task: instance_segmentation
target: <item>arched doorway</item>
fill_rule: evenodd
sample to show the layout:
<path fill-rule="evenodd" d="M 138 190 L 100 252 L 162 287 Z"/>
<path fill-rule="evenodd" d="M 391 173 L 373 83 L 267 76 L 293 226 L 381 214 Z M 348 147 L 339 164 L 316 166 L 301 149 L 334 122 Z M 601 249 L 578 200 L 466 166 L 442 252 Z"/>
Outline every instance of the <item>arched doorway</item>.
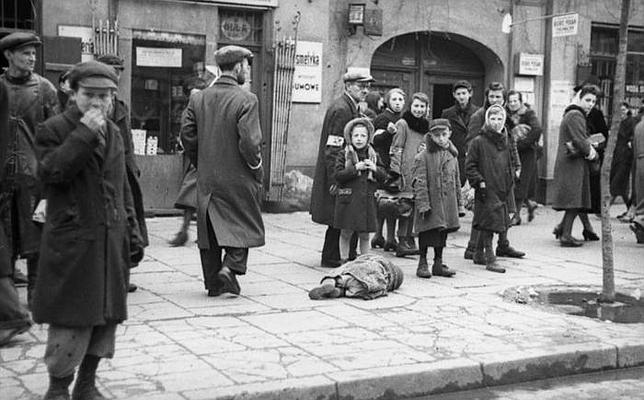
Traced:
<path fill-rule="evenodd" d="M 476 55 L 480 53 L 475 42 L 462 36 L 444 32 L 433 32 L 425 31 L 405 34 L 390 39 L 378 47 L 373 55 L 371 63 L 371 72 L 376 80 L 373 87 L 385 92 L 392 87 L 400 87 L 409 95 L 418 91 L 426 93 L 430 97 L 432 118 L 438 118 L 444 108 L 450 107 L 454 102 L 451 92 L 451 86 L 456 80 L 467 79 L 474 87 L 473 104 L 482 105 L 486 70 L 484 62 Z M 491 52 L 486 47 L 479 45 L 482 52 Z"/>

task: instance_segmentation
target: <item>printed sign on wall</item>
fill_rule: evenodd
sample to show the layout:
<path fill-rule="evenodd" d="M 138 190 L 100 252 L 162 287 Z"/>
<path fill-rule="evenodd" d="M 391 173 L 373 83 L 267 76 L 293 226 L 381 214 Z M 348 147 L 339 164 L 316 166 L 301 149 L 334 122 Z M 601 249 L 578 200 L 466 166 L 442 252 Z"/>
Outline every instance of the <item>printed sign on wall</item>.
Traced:
<path fill-rule="evenodd" d="M 321 103 L 322 74 L 322 54 L 323 44 L 319 42 L 298 41 L 296 47 L 295 70 L 294 70 L 292 102 L 307 103 Z"/>
<path fill-rule="evenodd" d="M 182 68 L 182 48 L 160 48 L 140 47 L 136 47 L 136 65 L 144 67 L 169 67 Z"/>

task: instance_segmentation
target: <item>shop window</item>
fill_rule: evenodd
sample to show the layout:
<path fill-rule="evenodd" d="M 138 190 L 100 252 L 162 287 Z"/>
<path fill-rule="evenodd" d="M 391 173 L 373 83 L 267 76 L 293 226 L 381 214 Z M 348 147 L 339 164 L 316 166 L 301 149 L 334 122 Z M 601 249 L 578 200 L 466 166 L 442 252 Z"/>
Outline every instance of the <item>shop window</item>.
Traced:
<path fill-rule="evenodd" d="M 255 12 L 243 10 L 225 9 L 221 8 L 219 13 L 220 31 L 220 43 L 243 45 L 261 45 L 262 40 L 263 22 L 263 14 L 259 12 Z"/>
<path fill-rule="evenodd" d="M 15 30 L 35 30 L 36 26 L 35 20 L 36 0 L 2 0 L 0 3 L 0 28 Z"/>

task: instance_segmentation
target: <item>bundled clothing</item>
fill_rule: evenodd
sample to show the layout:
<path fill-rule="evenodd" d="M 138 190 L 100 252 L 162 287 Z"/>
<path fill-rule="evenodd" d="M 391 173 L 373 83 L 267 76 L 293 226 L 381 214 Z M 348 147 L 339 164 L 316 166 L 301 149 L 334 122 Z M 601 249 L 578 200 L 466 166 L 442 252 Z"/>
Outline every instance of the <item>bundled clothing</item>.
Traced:
<path fill-rule="evenodd" d="M 527 104 L 522 104 L 520 108 L 514 112 L 507 110 L 508 116 L 506 124 L 516 144 L 521 166 L 521 171 L 518 183 L 515 190 L 515 196 L 517 203 L 517 209 L 520 209 L 521 204 L 526 200 L 535 198 L 538 175 L 538 150 L 539 142 L 543 130 L 535 112 Z"/>
<path fill-rule="evenodd" d="M 472 116 L 480 107 L 474 105 L 470 102 L 466 107 L 461 107 L 458 103 L 442 111 L 441 117 L 449 120 L 452 129 L 452 133 L 450 139 L 458 151 L 459 177 L 461 186 L 465 184 L 466 179 L 465 172 L 465 162 L 467 150 L 467 144 L 468 126 Z"/>

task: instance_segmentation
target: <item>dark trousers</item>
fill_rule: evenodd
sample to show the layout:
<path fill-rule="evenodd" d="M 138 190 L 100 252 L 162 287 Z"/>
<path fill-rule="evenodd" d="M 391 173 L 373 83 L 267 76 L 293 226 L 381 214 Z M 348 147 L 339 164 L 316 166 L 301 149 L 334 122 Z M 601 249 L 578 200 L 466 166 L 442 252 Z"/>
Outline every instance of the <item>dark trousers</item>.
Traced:
<path fill-rule="evenodd" d="M 477 248 L 481 251 L 482 247 L 479 247 L 481 242 L 479 240 L 480 231 L 474 228 L 471 228 L 471 232 L 469 241 L 467 246 L 469 250 L 475 251 Z M 508 230 L 498 233 L 498 247 L 508 247 L 510 243 L 508 238 L 507 231 Z"/>
<path fill-rule="evenodd" d="M 339 239 L 340 239 L 341 229 L 338 229 L 328 225 L 325 235 L 325 238 L 322 251 L 322 263 L 329 263 L 340 262 Z M 356 248 L 357 248 L 358 237 L 357 233 L 354 232 L 351 238 L 349 253 L 349 259 L 352 260 L 356 258 L 357 254 Z"/>
<path fill-rule="evenodd" d="M 218 242 L 209 217 L 207 216 L 208 237 L 209 249 L 200 249 L 200 255 L 205 287 L 208 290 L 215 290 L 219 287 L 221 283 L 217 275 L 224 266 L 229 268 L 232 272 L 238 275 L 245 275 L 247 268 L 248 248 L 224 247 L 220 246 Z"/>

